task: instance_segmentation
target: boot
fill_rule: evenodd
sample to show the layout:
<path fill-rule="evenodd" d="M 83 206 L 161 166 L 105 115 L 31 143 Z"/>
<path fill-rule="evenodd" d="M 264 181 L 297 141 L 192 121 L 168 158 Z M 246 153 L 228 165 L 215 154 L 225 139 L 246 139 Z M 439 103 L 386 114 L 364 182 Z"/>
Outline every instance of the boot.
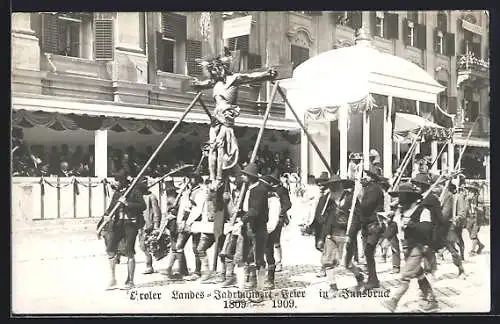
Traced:
<path fill-rule="evenodd" d="M 328 294 L 329 298 L 333 298 L 338 294 L 338 290 L 339 290 L 336 282 L 335 269 L 327 269 L 326 271 L 326 275 L 329 286 Z"/>
<path fill-rule="evenodd" d="M 355 291 L 358 291 L 362 289 L 364 285 L 364 275 L 360 273 L 359 274 L 355 276 L 357 283 L 356 288 L 355 286 Z"/>
<path fill-rule="evenodd" d="M 423 279 L 418 280 L 418 284 L 420 289 L 422 293 L 420 296 L 421 296 L 421 300 L 419 305 L 423 311 L 430 311 L 434 310 L 438 308 L 438 304 L 437 302 L 431 286 L 428 280 L 424 277 Z"/>
<path fill-rule="evenodd" d="M 154 273 L 154 269 L 152 265 L 153 261 L 151 254 L 147 253 L 145 254 L 146 260 L 146 270 L 142 273 L 145 274 L 150 274 Z"/>
<path fill-rule="evenodd" d="M 227 269 L 227 265 L 224 259 L 222 257 L 221 259 L 222 271 L 218 274 L 215 280 L 216 283 L 221 283 L 225 282 L 226 278 Z"/>
<path fill-rule="evenodd" d="M 106 290 L 112 290 L 117 289 L 117 284 L 116 280 L 115 271 L 117 260 L 116 256 L 112 258 L 109 258 L 110 273 L 111 275 L 110 281 Z"/>
<path fill-rule="evenodd" d="M 205 257 L 200 257 L 201 269 L 201 275 L 202 273 L 201 279 L 201 283 L 206 283 L 210 282 L 211 276 L 211 271 L 209 267 L 209 263 L 208 256 L 203 256 Z"/>
<path fill-rule="evenodd" d="M 177 256 L 179 263 L 179 272 L 181 276 L 185 276 L 189 275 L 189 270 L 188 270 L 186 258 L 184 252 L 180 252 L 182 253 L 179 253 L 178 258 Z"/>
<path fill-rule="evenodd" d="M 235 286 L 237 283 L 237 279 L 234 273 L 235 263 L 231 260 L 227 260 L 225 263 L 226 271 L 225 276 L 225 280 L 222 284 L 221 287 L 226 288 Z M 246 276 L 246 271 L 245 274 Z M 245 282 L 247 281 L 246 279 Z"/>
<path fill-rule="evenodd" d="M 466 279 L 466 275 L 464 269 L 462 265 L 461 265 L 457 268 L 459 268 L 459 272 L 457 276 L 458 280 L 459 279 L 465 280 Z"/>
<path fill-rule="evenodd" d="M 169 280 L 173 280 L 180 279 L 180 276 L 176 275 L 178 276 L 173 275 L 173 273 L 172 269 L 174 264 L 176 263 L 174 262 L 180 258 L 180 257 L 178 253 L 170 253 L 167 257 L 167 265 L 166 272 L 162 274 L 166 275 Z"/>
<path fill-rule="evenodd" d="M 326 275 L 327 275 L 325 270 L 324 267 L 321 267 L 320 271 L 316 274 L 316 277 L 319 278 L 326 277 Z"/>
<path fill-rule="evenodd" d="M 281 245 L 278 245 L 274 246 L 275 265 L 276 266 L 274 271 L 277 272 L 281 272 L 282 270 L 282 250 Z"/>
<path fill-rule="evenodd" d="M 126 289 L 130 289 L 134 287 L 134 282 L 135 264 L 136 266 L 135 259 L 133 258 L 129 258 L 127 262 L 128 275 L 124 285 L 125 290 Z"/>
<path fill-rule="evenodd" d="M 479 247 L 476 253 L 478 254 L 482 254 L 481 253 L 485 247 L 485 245 L 483 244 L 478 240 Z"/>
<path fill-rule="evenodd" d="M 257 271 L 255 266 L 249 266 L 248 268 L 249 270 L 248 279 L 249 280 L 244 283 L 244 289 L 255 289 L 257 286 Z"/>
<path fill-rule="evenodd" d="M 396 311 L 397 305 L 402 297 L 407 291 L 409 287 L 409 281 L 403 281 L 401 285 L 394 291 L 393 295 L 390 299 L 386 300 L 382 300 L 382 304 L 388 309 L 392 312 Z"/>
<path fill-rule="evenodd" d="M 271 264 L 268 268 L 267 272 L 267 276 L 263 286 L 264 289 L 274 289 L 275 285 L 274 280 L 275 282 L 275 270 L 276 266 L 272 265 Z"/>

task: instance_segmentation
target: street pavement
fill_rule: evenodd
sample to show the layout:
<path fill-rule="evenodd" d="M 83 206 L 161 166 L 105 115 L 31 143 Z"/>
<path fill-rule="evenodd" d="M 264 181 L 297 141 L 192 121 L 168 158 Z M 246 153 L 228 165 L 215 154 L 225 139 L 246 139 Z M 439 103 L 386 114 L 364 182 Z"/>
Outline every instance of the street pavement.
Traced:
<path fill-rule="evenodd" d="M 283 259 L 284 269 L 276 276 L 276 289 L 255 304 L 247 298 L 227 298 L 227 291 L 235 293 L 243 289 L 222 289 L 218 285 L 184 281 L 170 282 L 160 272 L 166 268 L 166 259 L 156 262 L 154 266 L 157 273 L 147 275 L 141 274 L 145 269 L 144 258 L 137 245 L 136 287 L 131 290 L 104 291 L 109 279 L 107 259 L 103 242 L 96 239 L 92 225 L 80 231 L 43 232 L 31 233 L 25 232 L 13 233 L 12 310 L 14 314 L 31 313 L 130 313 L 138 314 L 159 313 L 188 313 L 199 314 L 222 313 L 299 313 L 312 312 L 331 313 L 388 312 L 381 303 L 399 283 L 399 277 L 389 273 L 391 267 L 390 256 L 385 264 L 377 257 L 377 269 L 382 288 L 376 290 L 378 297 L 355 297 L 343 295 L 336 298 L 320 298 L 320 292 L 329 289 L 325 278 L 315 277 L 319 269 L 320 253 L 314 249 L 314 237 L 302 236 L 297 223 L 302 209 L 298 205 L 292 213 L 292 221 L 282 234 Z M 435 278 L 431 280 L 440 306 L 439 312 L 488 312 L 490 308 L 490 238 L 489 227 L 482 227 L 480 237 L 487 247 L 480 256 L 467 257 L 464 266 L 469 277 L 464 280 L 456 278 L 457 270 L 446 253 L 445 260 L 440 262 Z M 416 282 L 412 282 L 409 290 L 400 303 L 397 312 L 418 312 L 418 290 Z M 355 279 L 348 273 L 344 271 L 338 280 L 339 289 L 355 287 Z M 117 278 L 120 284 L 125 281 L 127 268 L 125 257 L 117 267 Z M 193 271 L 194 259 L 190 242 L 185 248 L 189 268 Z M 471 245 L 466 238 L 466 249 Z"/>

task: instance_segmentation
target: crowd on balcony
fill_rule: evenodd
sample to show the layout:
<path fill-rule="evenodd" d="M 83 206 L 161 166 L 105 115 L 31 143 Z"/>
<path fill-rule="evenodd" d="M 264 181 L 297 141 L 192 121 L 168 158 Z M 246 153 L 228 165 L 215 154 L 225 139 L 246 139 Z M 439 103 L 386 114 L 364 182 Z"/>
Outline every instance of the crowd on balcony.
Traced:
<path fill-rule="evenodd" d="M 459 69 L 466 69 L 481 70 L 485 70 L 489 69 L 489 62 L 475 56 L 474 52 L 470 52 L 468 53 L 463 55 L 458 58 L 458 64 L 457 64 Z"/>
<path fill-rule="evenodd" d="M 94 171 L 94 148 L 92 144 L 86 149 L 79 145 L 72 149 L 66 144 L 52 146 L 50 152 L 42 146 L 30 145 L 24 142 L 22 131 L 17 131 L 12 135 L 13 176 L 38 177 L 42 176 L 77 177 L 95 176 Z M 186 141 L 180 141 L 177 146 L 169 150 L 167 149 L 161 151 L 148 168 L 145 175 L 155 178 L 163 175 L 173 169 L 186 164 L 198 165 L 201 155 L 201 149 Z M 123 168 L 127 169 L 132 176 L 136 175 L 147 161 L 154 151 L 152 146 L 138 149 L 132 145 L 124 149 L 108 147 L 108 176 L 112 176 Z M 257 162 L 263 174 L 267 174 L 278 168 L 284 173 L 296 173 L 297 171 L 288 151 L 278 152 L 273 152 L 265 144 L 257 155 Z M 247 148 L 250 153 L 241 155 L 241 166 L 244 167 L 251 157 L 251 148 Z M 208 168 L 204 160 L 204 169 Z"/>

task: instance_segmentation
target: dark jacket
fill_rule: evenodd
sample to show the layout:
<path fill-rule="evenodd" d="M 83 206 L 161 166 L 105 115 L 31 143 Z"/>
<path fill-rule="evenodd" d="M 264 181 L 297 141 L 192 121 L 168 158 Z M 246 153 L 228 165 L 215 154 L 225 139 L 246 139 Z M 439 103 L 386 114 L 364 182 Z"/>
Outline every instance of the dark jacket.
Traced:
<path fill-rule="evenodd" d="M 291 204 L 290 196 L 289 195 L 288 190 L 281 185 L 278 186 L 278 187 L 273 190 L 278 194 L 280 200 L 281 210 L 281 214 L 282 216 L 286 216 L 286 212 L 291 209 L 292 205 Z"/>
<path fill-rule="evenodd" d="M 357 200 L 354 209 L 353 217 L 350 230 L 350 233 L 348 233 L 351 238 L 355 237 L 356 236 L 359 229 L 360 213 L 360 205 L 359 200 Z M 353 192 L 349 190 L 345 190 L 344 193 L 343 201 L 340 207 L 339 208 L 349 216 L 351 207 L 352 206 Z"/>
<path fill-rule="evenodd" d="M 432 245 L 433 241 L 433 226 L 432 222 L 420 222 L 420 216 L 423 211 L 427 208 L 421 204 L 413 213 L 410 217 L 410 221 L 404 231 L 406 244 L 411 247 L 419 244 L 428 245 Z"/>
<path fill-rule="evenodd" d="M 337 235 L 344 236 L 347 228 L 347 219 L 348 215 L 341 209 L 337 205 L 333 199 L 329 199 L 328 206 L 325 213 L 325 221 L 323 225 L 321 234 L 320 239 L 323 240 L 329 235 Z"/>
<path fill-rule="evenodd" d="M 125 214 L 127 214 L 128 218 L 136 219 L 141 227 L 144 222 L 144 218 L 142 212 L 146 209 L 146 205 L 143 197 L 141 192 L 134 188 L 128 196 L 126 200 L 128 206 L 123 208 Z M 112 197 L 111 202 L 106 211 L 106 216 L 110 213 L 115 204 L 124 193 L 125 189 L 120 190 L 116 190 Z"/>
<path fill-rule="evenodd" d="M 394 238 L 397 238 L 398 230 L 398 224 L 391 220 L 388 223 L 383 234 L 383 238 L 390 240 Z"/>
<path fill-rule="evenodd" d="M 360 204 L 360 221 L 362 225 L 365 225 L 374 222 L 378 222 L 377 214 L 376 213 L 383 210 L 384 202 L 384 195 L 383 191 L 380 186 L 374 182 L 370 182 L 363 188 L 364 192 Z"/>
<path fill-rule="evenodd" d="M 427 208 L 431 211 L 431 216 L 434 222 L 445 223 L 443 218 L 441 204 L 439 199 L 435 194 L 431 193 L 424 198 L 424 199 L 421 204 Z"/>
<path fill-rule="evenodd" d="M 244 224 L 248 224 L 251 230 L 265 229 L 268 219 L 268 191 L 267 186 L 259 182 L 256 187 L 249 188 L 247 194 L 249 195 L 248 202 L 248 211 L 244 213 L 241 219 Z"/>
<path fill-rule="evenodd" d="M 453 212 L 454 196 L 448 189 L 446 193 L 445 193 L 442 205 L 441 212 L 444 220 L 448 222 L 451 222 L 453 218 Z"/>

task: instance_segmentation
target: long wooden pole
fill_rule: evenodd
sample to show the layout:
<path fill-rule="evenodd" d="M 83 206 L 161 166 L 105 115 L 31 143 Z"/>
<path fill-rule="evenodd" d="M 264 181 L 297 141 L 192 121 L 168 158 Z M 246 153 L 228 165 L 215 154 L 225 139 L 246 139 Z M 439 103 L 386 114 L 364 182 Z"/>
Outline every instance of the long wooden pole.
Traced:
<path fill-rule="evenodd" d="M 152 154 L 148 160 L 144 165 L 139 173 L 135 178 L 122 196 L 122 198 L 126 198 L 130 193 L 133 189 L 139 180 L 144 174 L 147 169 L 156 157 L 157 155 L 176 130 L 180 125 L 187 115 L 191 110 L 199 99 L 203 92 L 198 92 L 198 93 L 189 105 L 185 110 L 182 115 L 176 123 L 158 146 L 156 150 Z M 121 201 L 117 201 L 108 216 L 111 218 L 115 213 L 122 203 Z M 103 220 L 101 224 L 97 230 L 97 235 L 99 236 L 103 229 L 109 221 Z"/>
<path fill-rule="evenodd" d="M 324 156 L 321 151 L 312 137 L 293 108 L 290 103 L 286 95 L 282 89 L 278 85 L 278 91 L 287 105 L 288 105 L 289 110 L 291 111 L 299 125 L 302 129 L 307 137 L 309 142 L 311 143 L 314 149 L 327 169 L 331 176 L 332 174 L 333 176 L 333 172 L 329 163 Z"/>
<path fill-rule="evenodd" d="M 269 102 L 267 104 L 266 110 L 264 114 L 263 121 L 256 140 L 249 163 L 255 162 L 260 144 L 263 136 L 264 130 L 268 121 L 272 105 L 274 101 L 277 91 L 279 91 L 279 83 L 277 80 L 274 84 Z M 233 227 L 236 221 L 236 218 L 242 206 L 243 201 L 246 189 L 246 184 L 245 181 L 242 185 L 238 198 L 237 206 L 229 222 L 229 226 Z M 226 236 L 224 244 L 222 250 L 226 250 L 227 246 L 231 243 L 233 233 L 232 232 Z M 217 256 L 219 252 L 218 251 L 218 245 L 216 245 L 214 254 L 215 255 L 214 264 L 216 265 Z M 219 242 L 217 240 L 221 238 L 219 236 L 216 240 L 216 244 Z M 224 228 L 221 232 L 224 233 Z"/>
<path fill-rule="evenodd" d="M 389 190 L 391 190 L 396 187 L 399 183 L 401 179 L 405 169 L 406 169 L 409 162 L 413 153 L 417 146 L 417 143 L 423 131 L 423 128 L 420 128 L 420 129 L 413 141 L 411 146 L 405 156 L 399 168 L 397 169 L 396 176 Z"/>
<path fill-rule="evenodd" d="M 470 130 L 466 139 L 466 141 L 462 148 L 457 161 L 456 162 L 454 169 L 452 172 L 456 172 L 458 171 L 458 167 L 460 164 L 464 153 L 467 147 L 474 128 L 481 117 L 477 117 Z M 449 186 L 451 180 L 447 181 L 440 196 L 440 201 L 443 201 L 445 194 L 445 193 Z"/>

